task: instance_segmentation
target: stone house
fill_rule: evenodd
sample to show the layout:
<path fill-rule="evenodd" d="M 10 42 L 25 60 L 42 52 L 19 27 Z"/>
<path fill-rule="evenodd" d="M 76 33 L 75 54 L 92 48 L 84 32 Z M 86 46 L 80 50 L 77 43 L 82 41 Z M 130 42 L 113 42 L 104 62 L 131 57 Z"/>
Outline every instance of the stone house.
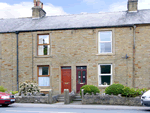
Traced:
<path fill-rule="evenodd" d="M 46 93 L 49 89 L 53 89 L 54 94 L 62 94 L 64 89 L 74 90 L 79 93 L 79 88 L 85 84 L 98 86 L 101 92 L 112 83 L 120 83 L 129 87 L 142 88 L 150 88 L 150 36 L 150 9 L 144 10 L 138 10 L 138 0 L 128 0 L 127 11 L 113 12 L 107 13 L 85 14 L 54 16 L 46 16 L 46 13 L 43 9 L 43 4 L 38 0 L 34 0 L 34 6 L 32 9 L 32 17 L 26 18 L 22 18 L 0 19 L 0 85 L 2 85 L 9 90 L 18 90 L 19 84 L 20 83 L 26 80 L 32 80 L 37 81 L 42 91 Z"/>

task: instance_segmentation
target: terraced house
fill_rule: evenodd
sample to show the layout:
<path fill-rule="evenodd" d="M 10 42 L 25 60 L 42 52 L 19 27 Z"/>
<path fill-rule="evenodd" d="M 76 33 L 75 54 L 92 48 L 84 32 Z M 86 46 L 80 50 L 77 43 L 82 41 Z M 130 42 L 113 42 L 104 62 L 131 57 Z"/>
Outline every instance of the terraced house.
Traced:
<path fill-rule="evenodd" d="M 102 94 L 105 88 L 114 83 L 120 83 L 129 87 L 142 88 L 150 88 L 150 9 L 144 10 L 138 10 L 138 0 L 127 0 L 127 11 L 105 13 L 83 14 L 56 16 L 46 16 L 46 13 L 43 9 L 43 4 L 38 0 L 34 0 L 34 6 L 32 9 L 32 17 L 28 18 L 22 18 L 0 19 L 0 85 L 2 85 L 9 90 L 18 90 L 19 83 L 28 80 L 35 80 L 40 85 L 41 91 L 46 92 L 53 88 L 54 94 L 62 94 L 64 89 L 74 90 L 78 93 L 81 86 L 86 84 L 98 86 Z"/>

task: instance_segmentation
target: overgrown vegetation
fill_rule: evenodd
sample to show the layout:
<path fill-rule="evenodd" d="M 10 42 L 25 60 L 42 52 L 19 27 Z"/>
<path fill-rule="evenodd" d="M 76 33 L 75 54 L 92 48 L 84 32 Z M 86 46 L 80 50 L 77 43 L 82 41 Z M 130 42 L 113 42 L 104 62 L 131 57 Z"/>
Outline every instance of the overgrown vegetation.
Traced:
<path fill-rule="evenodd" d="M 105 93 L 111 95 L 111 94 L 116 95 L 121 94 L 122 96 L 129 97 L 135 97 L 140 95 L 144 92 L 148 90 L 147 88 L 140 89 L 132 88 L 125 86 L 121 84 L 112 84 L 112 85 L 108 87 L 105 89 Z"/>
<path fill-rule="evenodd" d="M 2 86 L 0 86 L 0 92 L 4 92 L 8 90 L 6 89 Z"/>
<path fill-rule="evenodd" d="M 23 94 L 26 96 L 29 92 L 31 95 L 34 95 L 39 92 L 40 92 L 40 89 L 38 85 L 35 81 L 31 82 L 32 81 L 26 81 L 24 82 L 19 84 L 19 95 L 20 97 L 22 93 Z"/>
<path fill-rule="evenodd" d="M 91 96 L 93 91 L 94 94 L 99 93 L 101 92 L 99 90 L 96 86 L 92 85 L 85 85 L 81 87 L 80 90 L 80 94 L 82 97 L 82 89 L 84 89 L 84 95 L 87 93 L 89 93 Z"/>
<path fill-rule="evenodd" d="M 10 91 L 10 93 L 14 95 L 18 93 L 18 91 Z"/>

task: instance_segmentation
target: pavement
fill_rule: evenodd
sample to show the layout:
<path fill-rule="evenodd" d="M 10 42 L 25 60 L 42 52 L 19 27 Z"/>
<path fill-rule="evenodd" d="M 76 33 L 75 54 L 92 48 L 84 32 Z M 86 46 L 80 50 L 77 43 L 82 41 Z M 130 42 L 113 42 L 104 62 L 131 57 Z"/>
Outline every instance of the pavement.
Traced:
<path fill-rule="evenodd" d="M 69 104 L 64 104 L 64 102 L 60 102 L 52 104 L 43 104 L 27 103 L 15 103 L 9 106 L 24 107 L 29 107 L 30 109 L 30 107 L 34 108 L 32 107 L 37 108 L 35 107 L 40 108 L 66 108 L 81 109 L 116 109 L 120 110 L 118 109 L 123 110 L 150 110 L 150 107 L 140 106 L 128 106 L 112 105 L 96 105 L 98 104 L 92 105 L 82 105 L 81 101 L 75 101 Z"/>

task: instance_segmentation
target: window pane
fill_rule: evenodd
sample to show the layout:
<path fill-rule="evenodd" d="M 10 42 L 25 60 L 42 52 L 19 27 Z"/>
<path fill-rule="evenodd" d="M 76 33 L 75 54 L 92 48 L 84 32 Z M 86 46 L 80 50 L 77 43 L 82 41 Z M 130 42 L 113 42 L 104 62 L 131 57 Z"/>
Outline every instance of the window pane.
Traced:
<path fill-rule="evenodd" d="M 83 76 L 82 82 L 85 83 L 86 81 L 86 71 L 82 71 L 82 78 Z"/>
<path fill-rule="evenodd" d="M 49 72 L 49 67 L 42 67 L 42 75 L 49 75 L 48 70 Z"/>
<path fill-rule="evenodd" d="M 39 75 L 49 75 L 49 67 L 39 67 Z"/>
<path fill-rule="evenodd" d="M 105 32 L 100 32 L 100 41 L 111 41 L 112 36 L 112 32 L 110 31 L 103 31 Z"/>
<path fill-rule="evenodd" d="M 47 55 L 48 53 L 48 46 L 46 45 L 43 46 L 44 51 L 44 55 Z"/>
<path fill-rule="evenodd" d="M 100 65 L 101 70 L 101 74 L 111 74 L 111 65 Z"/>
<path fill-rule="evenodd" d="M 110 82 L 111 76 L 101 76 L 101 84 L 104 85 L 110 85 Z"/>
<path fill-rule="evenodd" d="M 104 42 L 106 43 L 100 43 L 100 53 L 112 52 L 111 51 L 111 42 L 106 42 L 108 43 Z"/>
<path fill-rule="evenodd" d="M 78 83 L 81 83 L 81 71 L 78 71 Z"/>
<path fill-rule="evenodd" d="M 49 35 L 39 35 L 39 44 L 49 44 Z"/>
<path fill-rule="evenodd" d="M 43 46 L 38 46 L 38 55 L 44 55 L 43 52 Z"/>
<path fill-rule="evenodd" d="M 38 55 L 49 55 L 49 51 L 50 47 L 49 45 L 44 45 L 42 46 L 38 46 Z"/>
<path fill-rule="evenodd" d="M 61 69 L 71 69 L 71 67 L 61 67 Z"/>
<path fill-rule="evenodd" d="M 77 69 L 86 69 L 86 66 L 77 66 Z"/>
<path fill-rule="evenodd" d="M 38 77 L 38 80 L 39 86 L 50 86 L 50 78 L 48 77 Z"/>

